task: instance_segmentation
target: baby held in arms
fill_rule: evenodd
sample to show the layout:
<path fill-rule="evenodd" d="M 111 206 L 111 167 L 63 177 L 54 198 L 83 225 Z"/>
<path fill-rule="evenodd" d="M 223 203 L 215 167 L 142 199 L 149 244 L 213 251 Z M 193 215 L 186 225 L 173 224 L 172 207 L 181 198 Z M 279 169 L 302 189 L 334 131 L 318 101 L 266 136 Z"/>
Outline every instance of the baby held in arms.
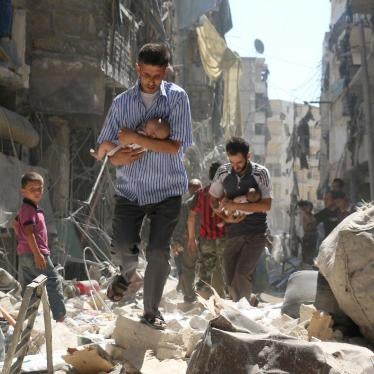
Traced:
<path fill-rule="evenodd" d="M 163 140 L 168 138 L 170 133 L 170 127 L 168 122 L 160 118 L 152 118 L 145 122 L 144 126 L 142 131 L 139 131 L 140 134 L 147 136 L 151 138 Z M 97 151 L 90 149 L 90 153 L 95 159 L 99 160 L 104 159 L 105 155 L 112 156 L 120 149 L 126 147 L 130 147 L 135 150 L 135 149 L 140 151 L 142 150 L 146 151 L 146 149 L 142 149 L 138 144 L 133 144 L 126 146 L 108 141 L 104 141 L 104 142 L 100 144 Z"/>
<path fill-rule="evenodd" d="M 250 188 L 246 195 L 242 195 L 235 198 L 233 200 L 234 203 L 247 203 L 249 202 L 254 203 L 260 200 L 261 199 L 261 195 L 259 191 L 258 191 L 254 188 Z M 224 219 L 231 220 L 229 219 L 234 219 L 242 215 L 248 215 L 253 213 L 249 212 L 240 210 L 235 210 L 229 211 L 228 209 L 222 208 L 220 212 L 223 215 Z"/>

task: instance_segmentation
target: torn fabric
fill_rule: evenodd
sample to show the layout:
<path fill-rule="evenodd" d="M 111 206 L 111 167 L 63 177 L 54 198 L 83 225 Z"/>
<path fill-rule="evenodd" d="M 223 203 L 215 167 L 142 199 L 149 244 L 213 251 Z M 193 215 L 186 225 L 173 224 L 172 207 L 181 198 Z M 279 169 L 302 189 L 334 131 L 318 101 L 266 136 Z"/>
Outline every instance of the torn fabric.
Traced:
<path fill-rule="evenodd" d="M 224 99 L 222 121 L 221 123 L 224 130 L 224 136 L 226 139 L 231 136 L 240 136 L 242 133 L 240 115 L 239 81 L 241 73 L 241 61 L 239 55 L 229 49 L 224 39 L 219 34 L 213 25 L 206 16 L 202 16 L 200 20 L 200 25 L 196 29 L 198 39 L 198 43 L 202 64 L 205 72 L 210 79 L 217 80 L 223 75 L 224 79 Z"/>

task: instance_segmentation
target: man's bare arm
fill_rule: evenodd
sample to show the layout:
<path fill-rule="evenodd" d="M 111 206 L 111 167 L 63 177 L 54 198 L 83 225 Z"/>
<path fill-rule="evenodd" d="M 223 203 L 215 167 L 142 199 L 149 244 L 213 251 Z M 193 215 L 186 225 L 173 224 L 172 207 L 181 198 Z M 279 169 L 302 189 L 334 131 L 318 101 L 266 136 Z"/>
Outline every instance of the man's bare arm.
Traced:
<path fill-rule="evenodd" d="M 166 139 L 164 140 L 156 139 L 140 134 L 139 134 L 132 130 L 125 128 L 118 133 L 118 138 L 121 143 L 125 145 L 132 144 L 132 143 L 140 145 L 142 147 L 155 152 L 166 153 L 171 154 L 175 154 L 179 151 L 180 147 L 180 142 L 175 140 Z"/>
<path fill-rule="evenodd" d="M 190 210 L 188 214 L 187 226 L 188 236 L 188 241 L 187 248 L 188 252 L 193 253 L 197 250 L 196 233 L 196 212 L 192 210 Z"/>
<path fill-rule="evenodd" d="M 144 149 L 136 149 L 134 150 L 130 148 L 123 148 L 115 153 L 113 156 L 109 157 L 110 163 L 114 166 L 121 166 L 128 165 L 142 157 L 144 153 Z"/>
<path fill-rule="evenodd" d="M 272 199 L 270 198 L 264 198 L 266 199 L 261 199 L 260 201 L 253 203 L 249 202 L 245 203 L 235 203 L 231 200 L 225 201 L 222 202 L 222 206 L 227 209 L 232 210 L 238 210 L 251 213 L 270 211 L 272 203 Z"/>

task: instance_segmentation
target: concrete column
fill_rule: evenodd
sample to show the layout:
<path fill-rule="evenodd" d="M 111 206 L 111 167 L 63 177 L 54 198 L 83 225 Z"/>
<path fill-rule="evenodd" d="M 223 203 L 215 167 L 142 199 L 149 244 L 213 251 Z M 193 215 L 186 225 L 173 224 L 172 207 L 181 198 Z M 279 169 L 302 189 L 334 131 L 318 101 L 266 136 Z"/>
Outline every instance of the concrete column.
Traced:
<path fill-rule="evenodd" d="M 70 184 L 70 129 L 67 121 L 58 117 L 50 117 L 48 120 L 49 125 L 55 135 L 51 143 L 46 150 L 43 159 L 43 165 L 47 168 L 50 179 L 51 197 L 52 206 L 56 217 L 66 217 L 69 210 Z"/>

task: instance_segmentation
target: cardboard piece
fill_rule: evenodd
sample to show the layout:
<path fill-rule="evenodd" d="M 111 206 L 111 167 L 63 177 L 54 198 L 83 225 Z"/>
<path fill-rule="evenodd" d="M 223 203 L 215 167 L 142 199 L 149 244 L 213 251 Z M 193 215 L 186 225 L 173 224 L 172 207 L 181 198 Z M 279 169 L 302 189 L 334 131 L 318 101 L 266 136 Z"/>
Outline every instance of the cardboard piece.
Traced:
<path fill-rule="evenodd" d="M 308 333 L 309 341 L 313 337 L 317 338 L 324 341 L 331 339 L 333 335 L 333 332 L 330 326 L 332 326 L 333 322 L 331 316 L 320 311 L 315 311 L 312 318 L 310 323 L 307 329 Z"/>
<path fill-rule="evenodd" d="M 68 354 L 63 356 L 63 360 L 75 368 L 79 374 L 96 374 L 102 372 L 109 373 L 113 369 L 114 365 L 99 354 L 97 347 L 86 347 L 80 351 L 74 348 L 68 348 Z"/>

